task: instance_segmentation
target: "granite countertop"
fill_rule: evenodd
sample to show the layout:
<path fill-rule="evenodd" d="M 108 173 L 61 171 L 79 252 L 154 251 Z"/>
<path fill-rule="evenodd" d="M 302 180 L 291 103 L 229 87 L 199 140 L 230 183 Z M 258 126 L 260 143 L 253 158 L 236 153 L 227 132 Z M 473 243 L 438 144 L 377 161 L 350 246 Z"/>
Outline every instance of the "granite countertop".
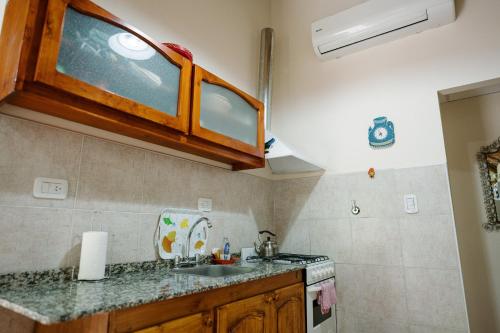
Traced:
<path fill-rule="evenodd" d="M 58 270 L 0 275 L 0 306 L 8 309 L 44 324 L 51 324 L 75 319 L 100 312 L 106 312 L 164 300 L 223 287 L 303 269 L 304 265 L 284 265 L 268 263 L 243 263 L 237 265 L 256 268 L 253 272 L 233 276 L 216 278 L 174 273 L 166 264 L 159 262 L 148 262 L 136 264 L 120 265 L 112 268 L 110 278 L 98 282 L 76 281 L 71 280 L 71 270 Z"/>

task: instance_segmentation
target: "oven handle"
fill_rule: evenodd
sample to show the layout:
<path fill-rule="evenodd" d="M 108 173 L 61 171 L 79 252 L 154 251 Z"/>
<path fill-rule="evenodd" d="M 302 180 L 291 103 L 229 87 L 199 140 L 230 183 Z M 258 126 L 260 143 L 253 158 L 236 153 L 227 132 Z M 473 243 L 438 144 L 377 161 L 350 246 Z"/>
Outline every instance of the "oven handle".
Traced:
<path fill-rule="evenodd" d="M 309 287 L 308 286 L 307 291 L 312 293 L 313 292 L 317 292 L 321 291 L 321 287 Z"/>
<path fill-rule="evenodd" d="M 333 281 L 335 284 L 335 280 L 334 278 L 330 278 L 330 279 L 325 280 L 307 287 L 306 290 L 308 292 L 312 293 L 316 293 L 320 291 L 321 291 L 321 287 L 315 285 L 318 285 L 323 282 L 328 281 Z"/>

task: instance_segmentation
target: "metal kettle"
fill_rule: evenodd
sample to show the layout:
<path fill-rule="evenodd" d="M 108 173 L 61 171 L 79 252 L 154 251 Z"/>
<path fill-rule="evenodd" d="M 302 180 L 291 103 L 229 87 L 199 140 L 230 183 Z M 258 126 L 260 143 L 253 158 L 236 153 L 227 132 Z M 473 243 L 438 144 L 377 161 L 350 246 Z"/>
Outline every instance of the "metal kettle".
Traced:
<path fill-rule="evenodd" d="M 275 238 L 277 238 L 275 234 L 267 230 L 262 230 L 264 231 L 259 231 L 259 234 L 258 238 L 260 243 L 259 245 L 255 242 L 254 241 L 255 250 L 259 256 L 260 257 L 271 257 L 277 255 L 279 251 L 278 245 L 276 241 L 277 240 L 271 240 L 271 237 L 267 236 L 267 240 L 263 241 L 260 240 L 260 235 L 266 233 L 270 235 Z"/>

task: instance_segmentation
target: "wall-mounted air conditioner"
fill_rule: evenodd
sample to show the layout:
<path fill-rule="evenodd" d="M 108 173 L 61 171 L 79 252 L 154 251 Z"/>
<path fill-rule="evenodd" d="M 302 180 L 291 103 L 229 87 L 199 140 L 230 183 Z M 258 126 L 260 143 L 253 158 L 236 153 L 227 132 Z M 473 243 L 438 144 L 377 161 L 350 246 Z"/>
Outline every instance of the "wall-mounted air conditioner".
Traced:
<path fill-rule="evenodd" d="M 453 22 L 456 18 L 454 0 L 371 0 L 332 16 L 327 17 L 312 23 L 312 39 L 315 52 L 321 59 L 337 58 L 372 46 Z"/>

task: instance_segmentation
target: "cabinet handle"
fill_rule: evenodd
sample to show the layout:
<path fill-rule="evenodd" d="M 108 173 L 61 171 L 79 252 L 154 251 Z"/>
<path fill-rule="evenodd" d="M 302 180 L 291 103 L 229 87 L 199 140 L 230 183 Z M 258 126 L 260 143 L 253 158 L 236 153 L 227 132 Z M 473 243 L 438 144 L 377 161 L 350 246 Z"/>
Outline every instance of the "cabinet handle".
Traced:
<path fill-rule="evenodd" d="M 268 294 L 265 298 L 265 302 L 268 303 L 272 303 L 273 301 L 273 296 L 269 295 Z"/>
<path fill-rule="evenodd" d="M 276 294 L 273 295 L 273 301 L 276 302 L 279 300 L 279 294 L 274 293 Z"/>
<path fill-rule="evenodd" d="M 213 319 L 209 317 L 207 319 L 206 317 L 205 324 L 208 327 L 212 327 L 213 325 Z"/>

